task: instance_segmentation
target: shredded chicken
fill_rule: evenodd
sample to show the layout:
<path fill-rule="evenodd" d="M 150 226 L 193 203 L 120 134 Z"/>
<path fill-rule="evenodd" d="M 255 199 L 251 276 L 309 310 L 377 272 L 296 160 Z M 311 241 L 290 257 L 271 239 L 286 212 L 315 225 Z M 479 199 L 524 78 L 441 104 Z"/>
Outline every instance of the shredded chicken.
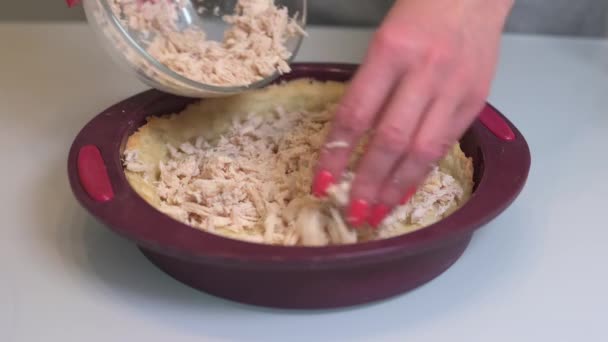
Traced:
<path fill-rule="evenodd" d="M 116 16 L 122 19 L 123 25 L 147 43 L 144 47 L 152 57 L 175 72 L 191 80 L 214 86 L 246 86 L 277 73 L 286 73 L 291 70 L 287 62 L 292 55 L 285 45 L 288 39 L 306 33 L 289 14 L 286 7 L 277 8 L 273 0 L 239 0 L 236 4 L 234 14 L 223 16 L 223 21 L 229 25 L 222 42 L 209 40 L 202 29 L 194 25 L 180 27 L 178 21 L 180 8 L 185 5 L 185 1 L 147 1 L 143 2 L 136 0 L 112 0 L 112 8 Z M 214 12 L 220 11 L 217 7 Z"/>
<path fill-rule="evenodd" d="M 452 176 L 435 168 L 423 185 L 408 203 L 397 208 L 378 228 L 352 229 L 343 221 L 342 213 L 347 203 L 353 173 L 347 173 L 341 182 L 331 187 L 327 199 L 317 199 L 310 195 L 314 165 L 327 134 L 335 103 L 330 103 L 323 110 L 312 112 L 301 111 L 289 112 L 279 107 L 267 116 L 251 114 L 235 120 L 227 131 L 216 141 L 207 141 L 201 137 L 185 142 L 178 146 L 168 146 L 168 156 L 159 165 L 160 175 L 147 175 L 147 179 L 154 179 L 156 191 L 162 203 L 159 209 L 179 221 L 209 232 L 253 242 L 282 245 L 323 246 L 333 244 L 347 244 L 399 235 L 420 226 L 427 225 L 441 219 L 463 195 L 463 188 Z M 138 159 L 137 151 L 129 150 L 124 153 L 125 169 L 145 174 L 151 169 Z M 334 146 L 341 147 L 345 144 L 337 142 Z"/>

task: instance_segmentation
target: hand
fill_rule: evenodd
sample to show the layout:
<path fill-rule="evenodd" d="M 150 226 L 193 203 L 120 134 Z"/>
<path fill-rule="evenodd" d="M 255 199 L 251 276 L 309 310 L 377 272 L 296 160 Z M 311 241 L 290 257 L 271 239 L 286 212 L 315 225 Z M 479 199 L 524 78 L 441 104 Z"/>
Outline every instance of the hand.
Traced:
<path fill-rule="evenodd" d="M 350 224 L 357 227 L 367 222 L 373 226 L 379 225 L 396 205 L 407 202 L 418 184 L 424 180 L 430 170 L 458 140 L 474 120 L 485 103 L 495 70 L 500 39 L 506 18 L 513 4 L 513 0 L 398 0 L 374 36 L 365 59 L 349 86 L 337 110 L 327 142 L 344 142 L 349 146 L 341 149 L 322 149 L 312 190 L 315 195 L 323 196 L 329 185 L 339 180 L 346 168 L 353 149 L 366 132 L 372 132 L 369 142 L 356 171 L 346 216 Z"/>

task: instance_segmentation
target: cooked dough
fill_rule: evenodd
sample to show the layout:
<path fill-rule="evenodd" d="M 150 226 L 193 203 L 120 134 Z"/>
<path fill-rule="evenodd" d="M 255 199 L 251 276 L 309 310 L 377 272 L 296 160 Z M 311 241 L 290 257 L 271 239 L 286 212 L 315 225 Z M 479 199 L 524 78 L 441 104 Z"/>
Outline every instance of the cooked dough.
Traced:
<path fill-rule="evenodd" d="M 225 98 L 210 99 L 194 103 L 180 113 L 152 118 L 128 139 L 124 153 L 124 162 L 127 179 L 137 193 L 154 207 L 179 221 L 201 230 L 231 238 L 265 244 L 318 246 L 353 243 L 396 236 L 414 231 L 444 218 L 462 205 L 470 196 L 473 188 L 471 159 L 466 157 L 457 143 L 431 173 L 408 203 L 397 208 L 378 228 L 350 229 L 342 218 L 353 174 L 347 173 L 341 182 L 330 189 L 328 198 L 318 199 L 310 195 L 314 166 L 321 148 L 344 148 L 344 142 L 331 142 L 323 146 L 336 105 L 344 92 L 346 84 L 337 82 L 323 82 L 301 79 Z M 352 161 L 353 166 L 364 147 L 364 141 Z"/>

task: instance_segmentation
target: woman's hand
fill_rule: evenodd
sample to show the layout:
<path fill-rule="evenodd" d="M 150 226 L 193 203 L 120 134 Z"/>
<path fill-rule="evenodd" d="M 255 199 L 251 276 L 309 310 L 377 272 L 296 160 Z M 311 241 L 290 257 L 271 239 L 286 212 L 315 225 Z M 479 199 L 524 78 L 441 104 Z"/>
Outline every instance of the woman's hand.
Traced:
<path fill-rule="evenodd" d="M 430 170 L 458 140 L 474 120 L 485 103 L 494 74 L 500 40 L 505 21 L 514 0 L 398 0 L 373 38 L 365 59 L 352 81 L 338 108 L 327 142 L 342 142 L 349 145 L 345 148 L 322 149 L 312 190 L 315 195 L 323 196 L 330 184 L 339 180 L 346 167 L 353 149 L 366 132 L 372 133 L 366 150 L 358 166 L 352 187 L 350 204 L 346 213 L 347 220 L 355 227 L 367 222 L 373 226 L 379 225 L 395 206 L 408 201 L 417 185 L 424 180 Z"/>

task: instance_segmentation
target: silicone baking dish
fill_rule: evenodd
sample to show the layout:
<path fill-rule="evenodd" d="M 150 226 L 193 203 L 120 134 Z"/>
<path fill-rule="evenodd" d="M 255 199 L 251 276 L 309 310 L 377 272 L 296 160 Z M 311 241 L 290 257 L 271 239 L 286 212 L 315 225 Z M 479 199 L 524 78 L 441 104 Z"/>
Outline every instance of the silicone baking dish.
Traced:
<path fill-rule="evenodd" d="M 93 118 L 77 135 L 70 150 L 68 161 L 68 173 L 71 187 L 76 198 L 87 211 L 109 229 L 134 243 L 152 263 L 180 282 L 210 294 L 243 303 L 269 307 L 297 309 L 319 309 L 343 307 L 372 302 L 405 293 L 432 280 L 455 263 L 467 247 L 474 232 L 503 212 L 516 199 L 526 182 L 531 162 L 530 149 L 520 131 L 491 104 L 486 105 L 477 121 L 472 124 L 461 140 L 462 150 L 474 160 L 474 194 L 464 206 L 446 218 L 423 229 L 395 238 L 352 245 L 320 247 L 291 247 L 256 244 L 220 237 L 185 225 L 159 212 L 141 198 L 129 185 L 123 170 L 121 156 L 127 138 L 151 116 L 177 112 L 196 99 L 175 96 L 150 89 L 114 105 Z M 277 82 L 299 78 L 310 78 L 321 80 L 348 81 L 359 66 L 350 64 L 296 63 L 289 74 L 283 75 Z"/>

